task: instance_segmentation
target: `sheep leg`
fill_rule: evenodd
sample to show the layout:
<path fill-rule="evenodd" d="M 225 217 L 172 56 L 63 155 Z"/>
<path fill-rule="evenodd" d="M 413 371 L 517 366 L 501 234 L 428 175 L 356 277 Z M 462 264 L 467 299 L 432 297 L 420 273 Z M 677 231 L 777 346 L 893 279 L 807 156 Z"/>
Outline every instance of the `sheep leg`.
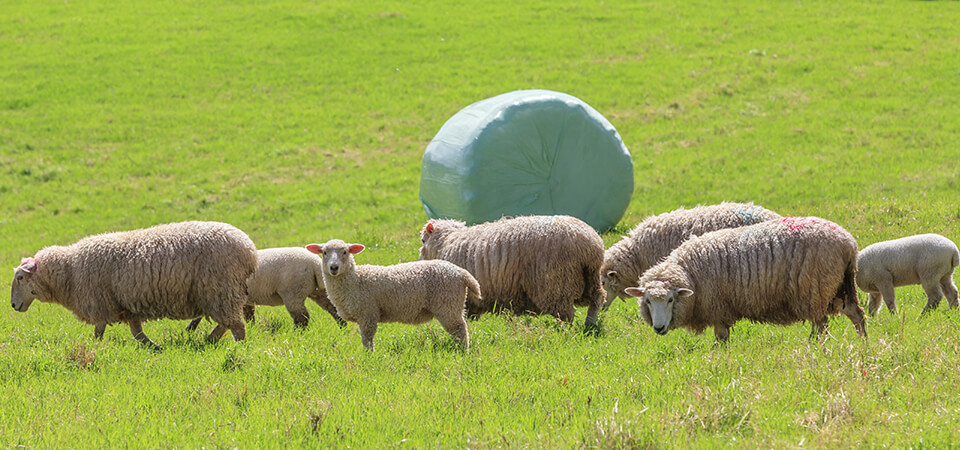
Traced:
<path fill-rule="evenodd" d="M 365 317 L 357 322 L 360 330 L 363 345 L 366 349 L 371 351 L 374 350 L 374 337 L 376 333 L 378 324 L 376 318 Z"/>
<path fill-rule="evenodd" d="M 342 329 L 347 323 L 338 315 L 336 308 L 330 301 L 327 296 L 325 291 L 321 291 L 309 297 L 322 308 L 330 314 Z"/>
<path fill-rule="evenodd" d="M 598 318 L 599 312 L 602 306 L 597 304 L 597 302 L 592 302 L 588 307 L 587 313 L 584 324 L 584 329 L 589 331 L 597 328 Z M 601 301 L 602 304 L 602 298 Z"/>
<path fill-rule="evenodd" d="M 928 298 L 928 301 L 921 314 L 925 314 L 937 308 L 943 297 L 939 283 L 934 283 L 927 281 L 923 281 L 922 286 Z"/>
<path fill-rule="evenodd" d="M 134 321 L 136 320 L 128 322 L 129 327 L 135 339 L 148 346 L 152 347 L 156 350 L 160 350 L 161 347 L 148 338 L 144 333 L 142 329 L 142 325 L 140 321 Z"/>
<path fill-rule="evenodd" d="M 729 327 L 721 325 L 714 325 L 714 332 L 717 342 L 724 343 L 728 341 L 729 337 Z"/>
<path fill-rule="evenodd" d="M 828 323 L 828 319 L 825 317 L 817 319 L 811 321 L 811 333 L 809 337 L 810 340 L 818 340 L 826 334 Z"/>
<path fill-rule="evenodd" d="M 940 283 L 948 303 L 951 308 L 956 308 L 960 305 L 958 305 L 958 290 L 952 279 L 952 277 L 949 273 L 942 278 L 941 277 Z"/>
<path fill-rule="evenodd" d="M 310 315 L 302 299 L 292 295 L 283 295 L 282 298 L 285 306 L 293 321 L 296 328 L 304 328 L 308 326 Z"/>
<path fill-rule="evenodd" d="M 457 341 L 461 348 L 466 352 L 469 348 L 469 338 L 466 323 L 462 314 L 457 314 L 452 318 L 445 316 L 437 316 L 437 319 L 446 331 Z"/>
<path fill-rule="evenodd" d="M 241 321 L 229 327 L 230 331 L 233 336 L 235 341 L 239 342 L 245 340 L 245 323 Z"/>
<path fill-rule="evenodd" d="M 897 312 L 895 302 L 896 297 L 895 292 L 892 281 L 886 281 L 877 285 L 882 296 L 883 300 L 891 314 L 896 314 Z"/>
<path fill-rule="evenodd" d="M 252 323 L 255 323 L 255 305 L 251 304 L 245 304 L 242 309 L 244 321 Z"/>
<path fill-rule="evenodd" d="M 187 331 L 192 331 L 196 330 L 196 329 L 201 321 L 202 321 L 203 317 L 199 317 L 194 319 L 187 325 L 186 330 Z"/>
<path fill-rule="evenodd" d="M 882 295 L 878 292 L 869 292 L 868 295 L 868 310 L 870 315 L 873 316 L 877 313 L 882 303 Z"/>
<path fill-rule="evenodd" d="M 227 330 L 227 327 L 219 323 L 216 326 L 207 337 L 207 342 L 215 342 L 219 340 Z"/>
<path fill-rule="evenodd" d="M 95 339 L 100 340 L 102 340 L 105 331 L 106 325 L 107 324 L 96 324 L 95 327 L 94 331 L 94 335 Z"/>

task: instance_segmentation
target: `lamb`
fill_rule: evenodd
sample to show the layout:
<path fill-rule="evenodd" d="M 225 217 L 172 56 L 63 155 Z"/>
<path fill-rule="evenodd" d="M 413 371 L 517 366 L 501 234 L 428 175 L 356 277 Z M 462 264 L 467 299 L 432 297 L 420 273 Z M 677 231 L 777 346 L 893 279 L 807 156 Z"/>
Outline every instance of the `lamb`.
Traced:
<path fill-rule="evenodd" d="M 804 320 L 812 322 L 811 339 L 826 332 L 829 315 L 842 311 L 854 324 L 858 333 L 866 338 L 863 310 L 859 307 L 855 284 L 857 246 L 853 236 L 837 224 L 817 217 L 787 217 L 744 227 L 719 230 L 689 239 L 672 252 L 665 260 L 646 271 L 639 279 L 639 286 L 625 289 L 627 294 L 637 297 L 641 316 L 660 335 L 666 334 L 669 330 L 682 327 L 699 334 L 708 326 L 713 326 L 717 341 L 728 340 L 730 327 L 743 318 L 759 322 L 785 325 Z"/>
<path fill-rule="evenodd" d="M 596 326 L 598 313 L 604 302 L 605 294 L 600 282 L 600 267 L 603 261 L 604 250 L 603 241 L 594 229 L 579 219 L 568 216 L 527 216 L 500 220 L 468 227 L 461 221 L 447 219 L 427 221 L 421 232 L 420 260 L 440 259 L 448 261 L 466 269 L 479 281 L 484 296 L 476 302 L 468 302 L 467 309 L 470 316 L 502 308 L 518 313 L 549 314 L 564 322 L 572 322 L 575 312 L 574 306 L 589 306 L 584 327 L 589 330 Z"/>
<path fill-rule="evenodd" d="M 386 266 L 356 265 L 353 255 L 362 252 L 365 246 L 358 244 L 349 244 L 337 238 L 324 244 L 311 244 L 305 247 L 311 252 L 322 255 L 323 265 L 323 279 L 330 301 L 335 305 L 340 318 L 358 323 L 364 347 L 372 351 L 378 322 L 396 322 L 410 324 L 421 324 L 435 318 L 466 352 L 470 346 L 464 314 L 466 303 L 480 299 L 480 285 L 466 270 L 444 261 L 419 261 Z"/>
<path fill-rule="evenodd" d="M 216 341 L 229 329 L 238 342 L 246 336 L 241 310 L 246 302 L 246 281 L 257 268 L 256 247 L 244 232 L 226 223 L 193 221 L 154 226 L 150 228 L 89 236 L 69 246 L 50 246 L 25 259 L 16 269 L 11 291 L 11 305 L 16 311 L 26 312 L 34 300 L 60 304 L 72 312 L 79 320 L 95 325 L 95 338 L 102 338 L 106 325 L 121 322 L 127 323 L 136 340 L 155 348 L 160 348 L 142 332 L 142 322 L 158 318 L 189 319 L 208 315 L 218 324 L 208 338 Z"/>
<path fill-rule="evenodd" d="M 882 298 L 891 314 L 896 313 L 894 288 L 907 285 L 921 284 L 929 300 L 921 313 L 924 314 L 937 308 L 945 293 L 949 305 L 953 308 L 958 307 L 958 290 L 952 279 L 952 275 L 960 260 L 957 246 L 949 238 L 936 234 L 923 234 L 872 244 L 860 251 L 858 258 L 859 271 L 856 280 L 859 288 L 868 293 L 868 311 L 872 316 L 879 310 Z"/>
<path fill-rule="evenodd" d="M 303 300 L 308 297 L 329 313 L 341 327 L 346 323 L 336 314 L 336 309 L 328 299 L 323 285 L 322 274 L 322 259 L 302 247 L 284 247 L 280 248 L 261 249 L 257 251 L 258 267 L 253 276 L 247 281 L 248 293 L 248 303 L 245 307 L 244 314 L 246 320 L 253 321 L 253 305 L 274 306 L 284 305 L 293 319 L 295 327 L 302 328 L 308 326 L 310 316 Z M 194 330 L 202 318 L 197 318 L 187 326 L 187 330 Z"/>
<path fill-rule="evenodd" d="M 604 307 L 607 308 L 616 297 L 625 298 L 624 289 L 634 283 L 645 271 L 659 262 L 690 237 L 721 229 L 751 225 L 769 220 L 782 218 L 779 214 L 752 203 L 729 203 L 725 202 L 717 205 L 699 206 L 689 209 L 680 208 L 676 210 L 649 217 L 632 229 L 627 236 L 609 248 L 605 253 L 604 262 L 601 268 L 601 278 L 607 297 Z"/>

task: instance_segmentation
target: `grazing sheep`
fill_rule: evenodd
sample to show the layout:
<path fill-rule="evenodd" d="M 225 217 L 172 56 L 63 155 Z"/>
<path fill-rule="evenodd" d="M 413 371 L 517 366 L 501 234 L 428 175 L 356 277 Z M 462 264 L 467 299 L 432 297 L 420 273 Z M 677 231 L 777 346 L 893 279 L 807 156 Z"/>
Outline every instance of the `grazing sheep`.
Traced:
<path fill-rule="evenodd" d="M 875 314 L 880 307 L 881 297 L 891 313 L 896 313 L 895 296 L 894 288 L 907 285 L 921 284 L 927 296 L 928 300 L 922 314 L 937 308 L 945 293 L 949 305 L 954 308 L 958 306 L 958 290 L 952 279 L 952 275 L 960 260 L 957 246 L 949 239 L 937 234 L 923 234 L 872 244 L 860 251 L 858 258 L 857 286 L 868 294 L 868 310 L 871 315 Z"/>
<path fill-rule="evenodd" d="M 420 260 L 440 259 L 448 261 L 466 269 L 479 281 L 484 296 L 476 302 L 468 302 L 467 309 L 470 316 L 504 307 L 516 313 L 550 314 L 565 322 L 572 322 L 575 312 L 574 306 L 589 306 L 584 327 L 593 329 L 605 296 L 600 281 L 599 269 L 603 261 L 604 248 L 602 240 L 594 229 L 579 219 L 568 216 L 528 216 L 504 219 L 468 227 L 463 222 L 454 220 L 429 220 L 421 230 Z"/>
<path fill-rule="evenodd" d="M 780 218 L 779 214 L 752 203 L 724 203 L 718 205 L 698 206 L 691 209 L 680 208 L 676 210 L 649 217 L 632 229 L 627 236 L 609 248 L 605 253 L 604 262 L 600 272 L 604 289 L 607 294 L 605 308 L 617 297 L 626 297 L 623 290 L 634 283 L 645 271 L 659 262 L 690 237 L 721 229 L 740 227 Z"/>
<path fill-rule="evenodd" d="M 34 299 L 61 304 L 80 320 L 95 325 L 95 337 L 101 339 L 107 324 L 127 322 L 134 337 L 145 344 L 160 348 L 142 332 L 141 322 L 158 318 L 189 319 L 208 315 L 218 324 L 208 337 L 216 341 L 229 329 L 238 342 L 246 336 L 241 310 L 246 302 L 246 281 L 257 267 L 256 248 L 247 235 L 231 225 L 215 222 L 182 222 L 155 226 L 150 228 L 89 236 L 69 246 L 52 246 L 42 249 L 33 258 L 27 258 L 16 268 L 11 293 L 13 309 L 26 312 Z"/>
<path fill-rule="evenodd" d="M 313 253 L 322 254 L 324 283 L 330 300 L 336 307 L 339 316 L 345 320 L 356 322 L 360 329 L 363 345 L 371 351 L 378 323 L 385 322 L 396 322 L 410 324 L 420 324 L 436 318 L 443 327 L 466 351 L 470 346 L 464 314 L 467 300 L 476 301 L 480 296 L 480 285 L 466 270 L 444 261 L 419 261 L 386 266 L 356 265 L 353 256 L 365 248 L 359 244 L 348 244 L 341 240 L 335 239 L 323 244 L 310 244 L 306 248 Z"/>
<path fill-rule="evenodd" d="M 813 217 L 788 217 L 744 227 L 719 230 L 689 239 L 672 252 L 667 258 L 644 273 L 639 280 L 639 287 L 626 288 L 626 293 L 639 299 L 640 316 L 660 335 L 680 326 L 698 334 L 711 325 L 719 342 L 727 340 L 730 326 L 741 319 L 784 325 L 807 319 L 812 323 L 811 338 L 825 333 L 829 314 L 842 312 L 850 318 L 860 335 L 866 337 L 863 312 L 858 303 L 855 284 L 857 245 L 852 235 L 833 222 Z"/>
<path fill-rule="evenodd" d="M 270 306 L 284 305 L 292 318 L 295 326 L 299 328 L 306 327 L 309 323 L 310 316 L 303 300 L 308 297 L 329 313 L 341 327 L 346 323 L 336 314 L 336 309 L 328 299 L 322 282 L 322 259 L 302 247 L 286 247 L 281 248 L 260 249 L 257 253 L 258 267 L 253 276 L 247 281 L 248 291 L 248 302 L 244 310 L 246 320 L 253 321 L 253 305 Z M 187 326 L 187 330 L 194 330 L 202 318 L 197 318 Z"/>

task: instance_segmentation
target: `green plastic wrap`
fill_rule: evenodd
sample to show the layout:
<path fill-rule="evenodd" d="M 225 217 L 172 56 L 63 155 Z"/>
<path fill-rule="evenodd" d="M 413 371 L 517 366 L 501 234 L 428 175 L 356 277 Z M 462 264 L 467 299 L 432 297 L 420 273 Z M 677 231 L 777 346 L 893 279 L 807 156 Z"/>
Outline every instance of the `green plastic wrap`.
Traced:
<path fill-rule="evenodd" d="M 448 120 L 427 147 L 423 157 L 419 197 L 429 218 L 455 218 L 471 224 L 493 221 L 505 216 L 565 214 L 579 218 L 602 233 L 618 223 L 628 206 L 633 190 L 633 166 L 631 156 L 615 128 L 597 111 L 577 98 L 563 93 L 545 90 L 524 90 L 507 93 L 469 105 Z"/>

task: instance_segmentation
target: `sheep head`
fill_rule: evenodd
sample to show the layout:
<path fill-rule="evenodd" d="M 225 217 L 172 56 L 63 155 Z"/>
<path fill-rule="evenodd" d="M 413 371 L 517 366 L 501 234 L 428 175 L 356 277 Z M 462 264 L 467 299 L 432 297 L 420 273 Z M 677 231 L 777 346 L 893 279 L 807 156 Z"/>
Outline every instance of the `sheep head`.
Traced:
<path fill-rule="evenodd" d="M 675 310 L 685 309 L 684 299 L 692 296 L 694 292 L 689 288 L 675 286 L 668 282 L 660 280 L 650 280 L 637 287 L 628 287 L 624 291 L 627 295 L 638 298 L 638 305 L 640 313 L 645 322 L 652 326 L 655 332 L 661 335 L 665 335 L 672 329 L 678 326 L 674 316 L 682 316 L 682 314 L 675 314 Z"/>
<path fill-rule="evenodd" d="M 14 269 L 15 275 L 11 286 L 11 306 L 16 310 L 20 312 L 24 312 L 28 310 L 33 301 L 37 296 L 37 281 L 34 275 L 38 268 L 38 262 L 33 258 L 24 258 L 19 266 Z"/>
<path fill-rule="evenodd" d="M 323 264 L 323 270 L 329 275 L 336 276 L 348 270 L 352 270 L 354 265 L 353 255 L 362 252 L 365 247 L 360 244 L 350 244 L 338 239 L 333 239 L 324 244 L 310 244 L 306 246 L 306 249 L 311 252 L 322 256 Z"/>
<path fill-rule="evenodd" d="M 447 231 L 454 229 L 465 228 L 465 223 L 461 221 L 445 219 L 430 219 L 421 230 L 421 239 L 422 245 L 419 251 L 419 259 L 422 260 L 436 259 L 442 245 L 442 235 Z"/>

